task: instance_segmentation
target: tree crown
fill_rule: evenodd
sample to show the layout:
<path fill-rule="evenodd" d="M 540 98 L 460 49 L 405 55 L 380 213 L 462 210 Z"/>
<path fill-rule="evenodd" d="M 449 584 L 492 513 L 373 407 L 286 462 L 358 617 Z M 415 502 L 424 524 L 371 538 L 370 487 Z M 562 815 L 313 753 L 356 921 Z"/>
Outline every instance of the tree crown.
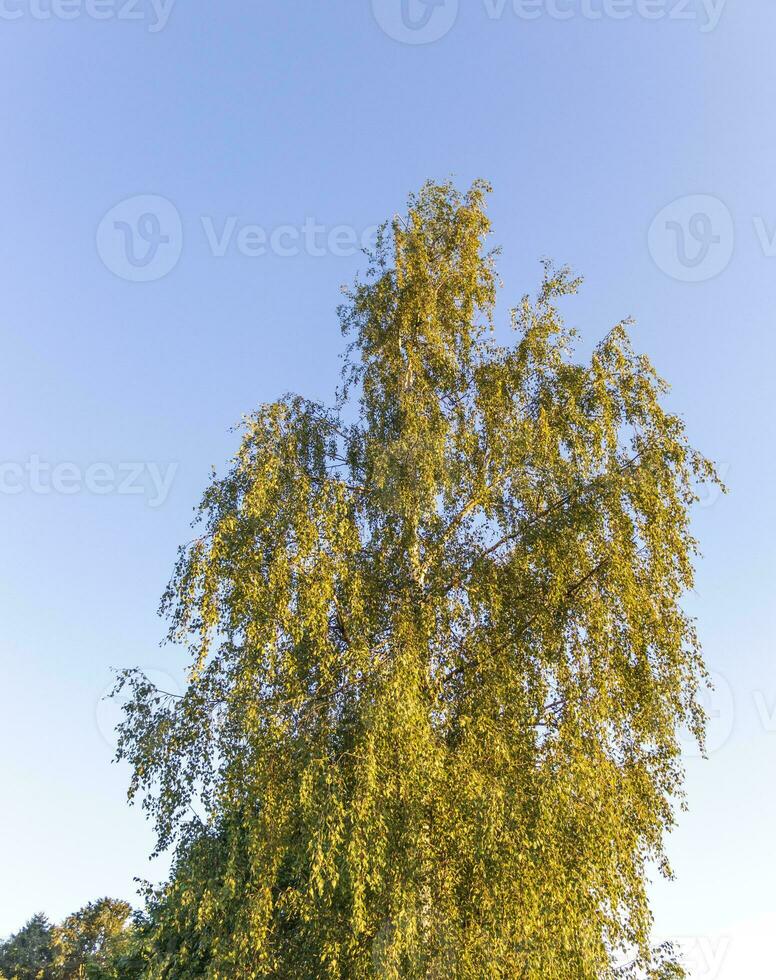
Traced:
<path fill-rule="evenodd" d="M 524 298 L 511 315 L 517 342 L 502 346 L 491 333 L 496 295 L 495 253 L 487 251 L 486 184 L 477 181 L 467 193 L 429 183 L 381 233 L 366 276 L 348 291 L 340 316 L 349 341 L 340 393 L 330 408 L 291 394 L 245 419 L 243 441 L 228 473 L 210 483 L 199 510 L 201 533 L 182 551 L 161 607 L 170 618 L 170 638 L 191 649 L 190 681 L 181 699 L 159 692 L 141 675 L 128 671 L 119 681 L 133 688 L 118 752 L 134 765 L 132 786 L 156 821 L 160 848 L 178 842 L 178 864 L 159 908 L 159 937 L 177 935 L 174 957 L 160 937 L 159 976 L 518 977 L 544 980 L 614 976 L 617 952 L 635 948 L 638 969 L 653 970 L 645 876 L 650 861 L 665 864 L 664 839 L 681 793 L 680 724 L 703 738 L 703 714 L 696 697 L 705 674 L 695 629 L 680 604 L 693 579 L 689 510 L 698 480 L 717 480 L 713 467 L 687 444 L 682 421 L 661 405 L 665 387 L 646 357 L 632 351 L 625 322 L 610 329 L 586 363 L 578 363 L 557 304 L 579 286 L 568 271 L 547 265 L 537 298 Z"/>

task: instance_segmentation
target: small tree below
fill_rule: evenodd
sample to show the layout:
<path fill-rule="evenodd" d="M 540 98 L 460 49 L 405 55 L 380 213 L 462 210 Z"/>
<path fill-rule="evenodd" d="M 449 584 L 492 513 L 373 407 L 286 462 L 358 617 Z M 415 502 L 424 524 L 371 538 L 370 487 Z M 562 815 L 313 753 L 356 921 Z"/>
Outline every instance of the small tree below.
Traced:
<path fill-rule="evenodd" d="M 22 929 L 0 945 L 0 978 L 7 980 L 53 980 L 51 965 L 53 960 L 52 937 L 52 928 L 46 916 L 38 913 L 30 919 Z"/>

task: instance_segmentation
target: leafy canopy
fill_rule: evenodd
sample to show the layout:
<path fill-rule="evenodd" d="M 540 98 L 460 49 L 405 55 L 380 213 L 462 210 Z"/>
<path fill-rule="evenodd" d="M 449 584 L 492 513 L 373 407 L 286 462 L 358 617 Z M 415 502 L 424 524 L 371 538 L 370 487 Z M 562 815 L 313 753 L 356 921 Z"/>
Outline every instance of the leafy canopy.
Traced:
<path fill-rule="evenodd" d="M 52 927 L 47 917 L 42 914 L 36 914 L 18 931 L 0 944 L 0 978 L 11 980 L 52 980 L 51 964 L 53 959 L 52 940 Z"/>
<path fill-rule="evenodd" d="M 90 980 L 105 980 L 116 975 L 113 970 L 116 959 L 123 950 L 128 940 L 127 924 L 132 912 L 131 906 L 124 901 L 105 898 L 88 904 L 78 911 L 68 916 L 54 931 L 54 977 L 58 980 L 86 977 Z"/>
<path fill-rule="evenodd" d="M 381 235 L 366 278 L 348 292 L 340 316 L 349 341 L 341 390 L 330 408 L 291 394 L 248 417 L 241 446 L 226 477 L 213 479 L 198 510 L 202 533 L 182 551 L 162 608 L 170 616 L 170 638 L 191 651 L 189 683 L 181 699 L 159 692 L 140 674 L 127 672 L 119 682 L 132 688 L 118 753 L 134 766 L 132 786 L 156 822 L 160 847 L 178 846 L 176 870 L 157 905 L 153 977 L 520 977 L 529 980 L 580 980 L 618 975 L 616 964 L 629 951 L 640 974 L 679 976 L 678 968 L 652 960 L 646 874 L 654 860 L 667 872 L 663 843 L 681 793 L 680 725 L 702 739 L 704 718 L 696 696 L 705 675 L 695 630 L 679 603 L 692 584 L 695 544 L 687 520 L 698 480 L 717 480 L 712 466 L 688 446 L 681 421 L 660 404 L 665 388 L 646 357 L 633 353 L 624 323 L 612 328 L 585 363 L 578 363 L 557 305 L 579 285 L 568 272 L 547 266 L 537 299 L 525 298 L 512 314 L 516 341 L 502 347 L 491 332 L 497 284 L 485 205 L 488 187 L 479 181 L 464 195 L 450 185 L 427 184 Z"/>
<path fill-rule="evenodd" d="M 0 945 L 0 980 L 134 980 L 143 975 L 137 970 L 122 972 L 121 963 L 125 960 L 136 937 L 134 928 L 127 923 L 133 909 L 124 901 L 104 898 L 88 904 L 66 918 L 61 924 L 52 926 L 44 915 L 35 915 L 22 929 Z"/>

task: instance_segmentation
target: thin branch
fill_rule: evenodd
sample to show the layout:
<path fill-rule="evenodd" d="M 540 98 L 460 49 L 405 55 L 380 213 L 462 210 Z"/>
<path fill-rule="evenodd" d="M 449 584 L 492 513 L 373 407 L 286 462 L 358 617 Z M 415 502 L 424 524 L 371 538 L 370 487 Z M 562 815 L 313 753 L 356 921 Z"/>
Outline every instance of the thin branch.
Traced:
<path fill-rule="evenodd" d="M 565 495 L 535 515 L 522 527 L 518 530 L 506 535 L 485 550 L 479 557 L 483 558 L 488 557 L 505 544 L 516 538 L 526 530 L 567 504 L 576 496 L 587 493 L 603 480 L 611 474 L 601 474 L 584 487 L 570 491 Z M 636 463 L 643 453 L 639 452 L 616 470 L 618 474 L 624 473 Z"/>
<path fill-rule="evenodd" d="M 599 562 L 579 580 L 568 588 L 563 598 L 567 601 L 572 598 L 612 560 L 608 556 Z M 495 648 L 491 653 L 496 655 L 521 638 L 539 617 L 544 613 L 554 611 L 542 605 L 520 628 L 517 638 L 508 640 Z M 445 684 L 451 679 L 462 674 L 470 668 L 476 669 L 481 661 L 479 657 L 470 662 L 462 664 L 448 672 L 441 683 Z"/>

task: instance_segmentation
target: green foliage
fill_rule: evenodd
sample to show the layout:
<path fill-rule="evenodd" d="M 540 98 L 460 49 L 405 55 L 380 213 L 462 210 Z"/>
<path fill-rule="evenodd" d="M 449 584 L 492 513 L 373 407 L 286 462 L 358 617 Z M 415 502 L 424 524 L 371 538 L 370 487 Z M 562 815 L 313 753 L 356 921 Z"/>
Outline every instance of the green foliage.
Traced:
<path fill-rule="evenodd" d="M 107 980 L 114 975 L 112 965 L 120 954 L 126 941 L 125 927 L 132 912 L 131 906 L 125 902 L 106 898 L 88 904 L 79 911 L 69 916 L 53 931 L 54 963 L 54 977 L 58 980 L 73 980 L 84 977 L 90 980 Z"/>
<path fill-rule="evenodd" d="M 632 976 L 681 976 L 672 959 L 650 952 L 646 868 L 655 860 L 668 875 L 663 842 L 681 795 L 680 725 L 703 737 L 704 717 L 696 696 L 706 678 L 694 626 L 681 609 L 696 549 L 687 515 L 699 480 L 717 480 L 712 466 L 688 446 L 681 421 L 660 404 L 665 387 L 619 323 L 580 364 L 558 308 L 579 284 L 548 264 L 537 300 L 524 299 L 513 313 L 516 343 L 501 347 L 490 334 L 497 288 L 493 253 L 487 253 L 486 185 L 477 182 L 467 194 L 429 183 L 381 236 L 366 279 L 355 283 L 340 313 L 349 343 L 341 390 L 332 408 L 290 395 L 247 418 L 242 444 L 227 476 L 213 479 L 200 506 L 201 534 L 182 551 L 162 608 L 170 617 L 170 638 L 190 649 L 190 681 L 181 699 L 158 691 L 139 673 L 126 672 L 118 684 L 132 689 L 118 751 L 134 767 L 131 788 L 155 821 L 160 848 L 177 846 L 176 872 L 149 912 L 147 977 L 520 978 L 527 980 L 581 980 L 622 976 L 615 965 L 630 951 Z"/>
<path fill-rule="evenodd" d="M 0 977 L 9 980 L 53 980 L 51 965 L 53 959 L 52 938 L 52 928 L 45 915 L 39 914 L 32 917 L 22 929 L 0 944 Z"/>
<path fill-rule="evenodd" d="M 127 903 L 110 899 L 101 899 L 68 916 L 60 926 L 51 926 L 45 916 L 37 915 L 19 932 L 0 945 L 0 980 L 75 980 L 80 977 L 92 980 L 135 980 L 141 976 L 141 962 L 136 953 L 142 930 L 135 926 L 127 927 L 132 909 Z"/>

